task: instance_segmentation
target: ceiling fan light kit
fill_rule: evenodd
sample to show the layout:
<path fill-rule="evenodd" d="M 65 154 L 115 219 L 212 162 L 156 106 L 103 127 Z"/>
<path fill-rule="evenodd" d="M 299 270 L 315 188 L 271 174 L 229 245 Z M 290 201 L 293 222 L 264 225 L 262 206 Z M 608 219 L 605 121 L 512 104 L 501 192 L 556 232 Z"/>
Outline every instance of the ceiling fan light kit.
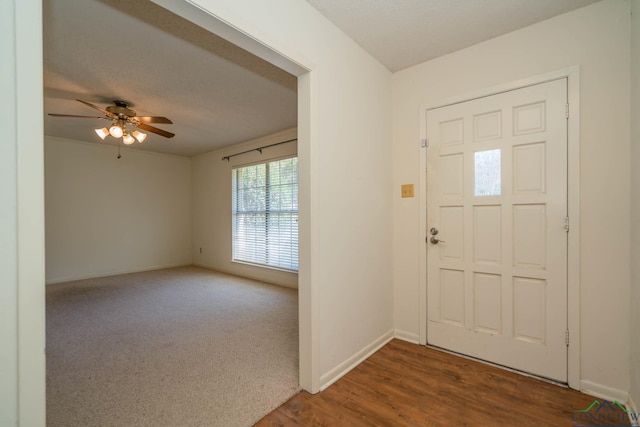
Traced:
<path fill-rule="evenodd" d="M 109 133 L 112 137 L 116 138 L 120 138 L 123 137 L 124 131 L 121 124 L 116 122 L 109 128 Z"/>
<path fill-rule="evenodd" d="M 147 135 L 147 134 L 135 130 L 130 134 L 140 143 L 141 143 L 146 139 Z"/>
<path fill-rule="evenodd" d="M 122 138 L 123 138 L 123 143 L 127 145 L 130 145 L 134 143 L 135 141 L 135 140 L 130 134 L 126 133 L 125 132 Z"/>
<path fill-rule="evenodd" d="M 115 138 L 122 138 L 124 144 L 129 145 L 133 144 L 136 140 L 141 144 L 146 138 L 148 134 L 135 130 L 132 132 L 130 134 L 126 128 L 126 124 L 121 120 L 113 123 L 110 128 L 103 128 L 95 129 L 96 134 L 103 140 L 110 135 Z"/>
<path fill-rule="evenodd" d="M 105 128 L 97 129 L 95 129 L 96 134 L 103 140 L 109 135 L 109 129 Z"/>
<path fill-rule="evenodd" d="M 115 105 L 109 106 L 103 109 L 88 102 L 77 99 L 75 100 L 103 113 L 104 117 L 85 116 L 49 113 L 50 116 L 61 117 L 84 118 L 92 118 L 112 121 L 112 126 L 94 129 L 96 133 L 103 141 L 109 135 L 115 138 L 122 138 L 124 145 L 132 145 L 136 140 L 141 144 L 146 138 L 148 134 L 135 130 L 130 133 L 127 129 L 127 124 L 131 125 L 149 132 L 157 134 L 167 138 L 173 138 L 174 134 L 147 124 L 148 123 L 155 123 L 172 124 L 172 121 L 165 117 L 157 116 L 137 116 L 135 111 L 129 108 L 129 104 L 125 101 L 117 100 L 113 101 Z"/>

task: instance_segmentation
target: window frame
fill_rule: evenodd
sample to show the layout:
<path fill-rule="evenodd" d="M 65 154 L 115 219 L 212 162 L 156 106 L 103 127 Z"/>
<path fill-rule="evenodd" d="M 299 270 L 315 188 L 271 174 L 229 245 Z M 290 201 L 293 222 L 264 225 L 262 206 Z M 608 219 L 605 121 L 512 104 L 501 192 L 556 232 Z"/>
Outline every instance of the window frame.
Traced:
<path fill-rule="evenodd" d="M 298 274 L 299 268 L 299 227 L 296 226 L 296 257 L 295 268 L 289 268 L 280 265 L 266 264 L 259 262 L 240 258 L 236 258 L 236 222 L 237 214 L 236 210 L 237 206 L 236 198 L 237 192 L 236 170 L 248 167 L 260 165 L 265 165 L 265 179 L 267 183 L 269 179 L 268 172 L 270 163 L 274 163 L 289 159 L 296 159 L 296 178 L 295 182 L 296 190 L 295 200 L 296 210 L 290 212 L 295 214 L 295 223 L 298 224 L 299 218 L 299 166 L 297 153 L 293 153 L 287 155 L 245 163 L 236 164 L 231 167 L 231 262 L 239 264 L 269 269 L 279 271 Z M 268 220 L 270 213 L 270 209 L 266 209 L 269 204 L 270 186 L 265 184 L 265 234 L 266 232 L 265 242 L 269 241 L 268 232 L 269 227 Z"/>

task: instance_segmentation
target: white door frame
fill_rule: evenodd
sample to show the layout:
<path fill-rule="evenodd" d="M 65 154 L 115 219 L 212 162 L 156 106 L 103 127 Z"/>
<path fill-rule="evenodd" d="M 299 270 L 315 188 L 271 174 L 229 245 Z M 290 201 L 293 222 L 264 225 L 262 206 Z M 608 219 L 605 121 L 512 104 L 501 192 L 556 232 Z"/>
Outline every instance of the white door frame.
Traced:
<path fill-rule="evenodd" d="M 187 0 L 151 0 L 155 3 L 217 35 L 298 77 L 298 144 L 299 188 L 299 269 L 298 273 L 299 347 L 299 384 L 304 390 L 314 393 L 320 391 L 320 383 L 319 346 L 317 297 L 318 289 L 312 284 L 317 282 L 317 270 L 311 265 L 318 256 L 318 228 L 312 221 L 312 213 L 317 210 L 316 194 L 319 180 L 318 175 L 317 158 L 315 151 L 317 132 L 315 118 L 317 107 L 317 75 L 314 71 L 316 65 L 302 54 L 268 38 L 258 30 L 243 22 L 241 26 L 233 23 L 241 22 L 241 17 L 219 11 L 213 12 L 204 10 Z"/>
<path fill-rule="evenodd" d="M 568 195 L 567 206 L 570 219 L 570 230 L 568 234 L 567 305 L 567 323 L 570 336 L 570 343 L 567 354 L 568 383 L 571 388 L 580 389 L 580 133 L 579 97 L 580 71 L 578 65 L 568 68 L 507 83 L 426 104 L 420 107 L 420 140 L 426 139 L 426 114 L 429 110 L 493 95 L 563 78 L 567 78 L 567 99 L 570 106 L 570 112 L 567 125 L 568 136 Z M 419 342 L 423 345 L 427 345 L 427 245 L 425 241 L 420 250 L 420 291 Z M 420 155 L 420 176 L 418 197 L 419 199 L 421 240 L 427 236 L 427 199 L 426 195 L 427 181 L 426 167 L 427 163 L 427 149 L 422 149 Z"/>

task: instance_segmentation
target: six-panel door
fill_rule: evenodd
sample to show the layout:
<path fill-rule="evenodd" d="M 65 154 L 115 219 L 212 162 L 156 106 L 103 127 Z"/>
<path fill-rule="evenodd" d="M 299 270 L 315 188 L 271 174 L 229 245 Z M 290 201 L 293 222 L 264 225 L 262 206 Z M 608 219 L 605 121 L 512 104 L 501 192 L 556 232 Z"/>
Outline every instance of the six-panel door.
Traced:
<path fill-rule="evenodd" d="M 567 236 L 565 227 L 567 214 L 567 150 L 566 79 L 554 81 L 427 111 L 427 135 L 429 140 L 427 167 L 428 228 L 437 233 L 428 245 L 428 318 L 427 339 L 430 344 L 563 382 L 567 379 L 565 331 L 567 298 Z"/>

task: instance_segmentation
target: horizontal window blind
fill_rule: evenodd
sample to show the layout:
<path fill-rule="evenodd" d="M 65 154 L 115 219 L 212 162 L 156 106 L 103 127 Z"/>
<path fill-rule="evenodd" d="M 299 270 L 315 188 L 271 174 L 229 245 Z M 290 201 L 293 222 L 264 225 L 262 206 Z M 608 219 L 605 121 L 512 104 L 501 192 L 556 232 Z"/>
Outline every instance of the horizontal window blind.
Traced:
<path fill-rule="evenodd" d="M 289 158 L 249 166 L 234 168 L 232 172 L 232 180 L 233 260 L 298 271 L 298 158 Z"/>

